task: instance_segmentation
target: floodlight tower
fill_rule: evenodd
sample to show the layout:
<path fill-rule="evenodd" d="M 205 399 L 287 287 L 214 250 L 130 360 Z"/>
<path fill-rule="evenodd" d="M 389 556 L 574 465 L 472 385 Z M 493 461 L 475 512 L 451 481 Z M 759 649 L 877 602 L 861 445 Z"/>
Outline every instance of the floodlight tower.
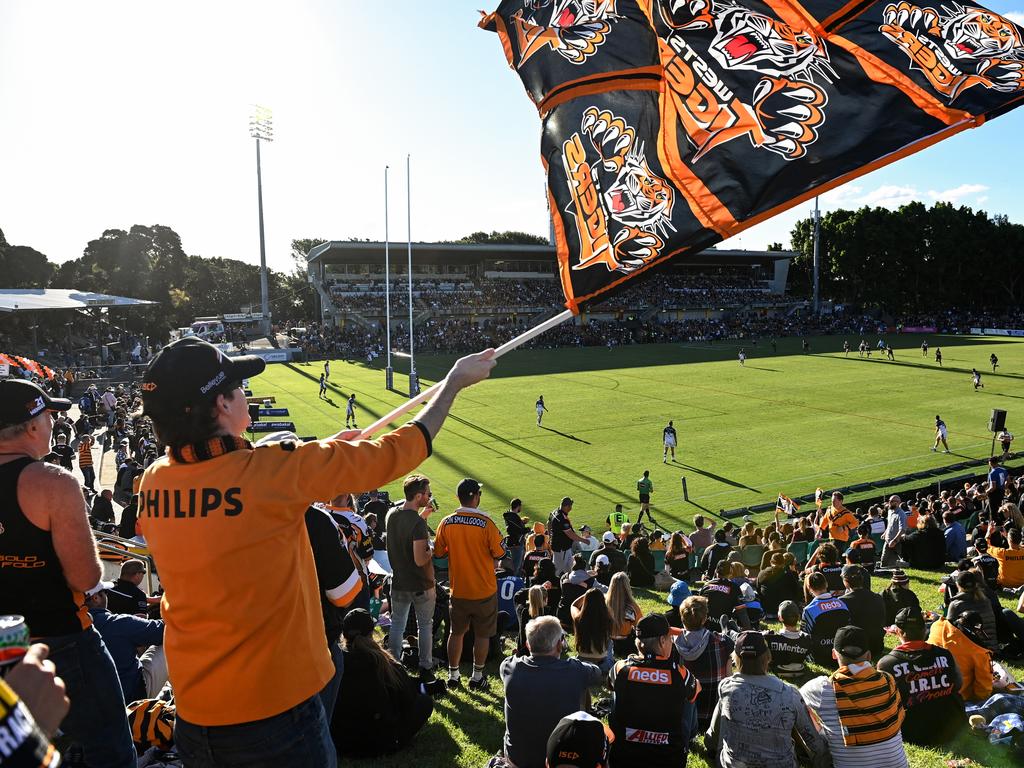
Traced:
<path fill-rule="evenodd" d="M 255 104 L 249 122 L 249 134 L 255 139 L 256 149 L 260 258 L 261 309 L 262 313 L 261 327 L 264 333 L 269 335 L 271 331 L 268 289 L 268 278 L 266 262 L 262 190 L 260 141 L 273 142 L 272 110 Z"/>

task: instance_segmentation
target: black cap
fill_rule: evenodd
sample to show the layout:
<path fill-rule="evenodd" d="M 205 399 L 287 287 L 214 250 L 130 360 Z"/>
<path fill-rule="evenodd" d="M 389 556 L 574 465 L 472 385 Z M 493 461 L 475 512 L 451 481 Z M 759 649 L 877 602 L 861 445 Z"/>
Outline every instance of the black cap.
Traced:
<path fill-rule="evenodd" d="M 988 541 L 984 538 L 977 538 L 973 543 L 976 550 L 980 551 L 987 551 L 988 547 Z"/>
<path fill-rule="evenodd" d="M 146 369 L 141 387 L 144 406 L 147 411 L 183 410 L 195 403 L 211 400 L 218 394 L 226 393 L 229 387 L 239 385 L 242 380 L 257 375 L 265 370 L 266 362 L 258 356 L 229 357 L 212 344 L 193 336 L 189 336 L 167 345 L 155 356 Z"/>
<path fill-rule="evenodd" d="M 375 626 L 375 621 L 373 617 L 367 610 L 359 608 L 348 611 L 344 617 L 342 623 L 343 633 L 347 635 L 367 635 L 372 634 Z"/>
<path fill-rule="evenodd" d="M 735 649 L 737 655 L 744 658 L 756 658 L 767 652 L 769 648 L 765 637 L 761 632 L 749 630 L 742 633 L 736 638 Z"/>
<path fill-rule="evenodd" d="M 547 742 L 546 763 L 549 768 L 604 768 L 607 764 L 607 758 L 610 736 L 602 721 L 583 711 L 579 711 L 561 719 L 552 732 Z"/>
<path fill-rule="evenodd" d="M 867 575 L 867 571 L 861 566 L 857 564 L 845 564 L 841 571 L 841 578 L 849 580 L 859 580 L 863 582 Z"/>
<path fill-rule="evenodd" d="M 661 613 L 652 613 L 642 618 L 636 625 L 636 633 L 638 638 L 658 638 L 669 634 L 670 630 L 670 626 L 666 617 Z"/>
<path fill-rule="evenodd" d="M 891 582 L 897 584 L 908 584 L 910 580 L 906 573 L 901 570 L 897 569 L 892 571 L 891 576 Z"/>
<path fill-rule="evenodd" d="M 458 483 L 457 490 L 457 496 L 460 501 L 468 500 L 481 491 L 483 486 L 477 480 L 470 478 L 465 478 Z"/>
<path fill-rule="evenodd" d="M 571 497 L 566 496 L 561 499 L 560 508 L 563 508 L 570 505 L 574 503 Z"/>
<path fill-rule="evenodd" d="M 847 658 L 856 659 L 865 655 L 870 649 L 867 634 L 862 628 L 848 624 L 837 631 L 834 638 L 834 647 L 836 651 Z"/>
<path fill-rule="evenodd" d="M 6 379 L 0 382 L 0 428 L 14 426 L 28 421 L 47 410 L 56 411 L 68 411 L 72 405 L 71 400 L 51 397 L 41 388 L 32 382 L 19 379 Z"/>
<path fill-rule="evenodd" d="M 904 630 L 916 628 L 924 630 L 925 624 L 925 620 L 919 608 L 908 607 L 899 611 L 895 618 L 895 623 L 897 627 Z"/>

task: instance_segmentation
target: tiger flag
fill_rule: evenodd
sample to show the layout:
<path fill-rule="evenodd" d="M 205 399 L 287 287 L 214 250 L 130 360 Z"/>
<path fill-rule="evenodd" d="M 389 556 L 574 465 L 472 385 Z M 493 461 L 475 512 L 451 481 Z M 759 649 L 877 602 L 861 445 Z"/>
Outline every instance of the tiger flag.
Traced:
<path fill-rule="evenodd" d="M 799 510 L 800 504 L 791 499 L 787 496 L 780 493 L 778 497 L 776 508 L 776 518 L 780 512 L 788 517 L 795 517 Z"/>
<path fill-rule="evenodd" d="M 815 504 L 817 509 L 819 510 L 822 508 L 824 499 L 824 488 L 818 487 L 815 491 Z"/>
<path fill-rule="evenodd" d="M 498 34 L 508 63 L 522 80 L 542 119 L 541 153 L 546 172 L 565 306 L 573 312 L 669 259 L 700 250 L 846 182 L 1017 107 L 1024 92 L 1024 40 L 1020 29 L 1005 17 L 973 4 L 819 0 L 813 3 L 786 0 L 505 0 L 480 25 Z"/>

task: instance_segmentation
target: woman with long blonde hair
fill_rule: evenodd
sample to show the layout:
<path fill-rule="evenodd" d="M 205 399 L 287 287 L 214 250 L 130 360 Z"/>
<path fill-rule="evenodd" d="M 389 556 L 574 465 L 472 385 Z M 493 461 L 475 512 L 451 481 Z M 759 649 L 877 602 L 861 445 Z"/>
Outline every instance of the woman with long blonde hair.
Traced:
<path fill-rule="evenodd" d="M 612 625 L 612 638 L 615 655 L 619 657 L 625 657 L 635 652 L 635 625 L 643 617 L 643 612 L 633 597 L 628 576 L 625 572 L 615 573 L 611 580 L 606 598 Z"/>

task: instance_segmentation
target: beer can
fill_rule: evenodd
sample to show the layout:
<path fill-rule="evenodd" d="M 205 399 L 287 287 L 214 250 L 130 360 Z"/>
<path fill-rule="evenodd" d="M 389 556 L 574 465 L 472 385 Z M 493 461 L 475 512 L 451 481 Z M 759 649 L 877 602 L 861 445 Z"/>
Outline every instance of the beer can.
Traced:
<path fill-rule="evenodd" d="M 17 615 L 1 615 L 0 620 L 0 674 L 4 673 L 12 666 L 20 661 L 25 655 L 29 646 L 29 630 L 23 616 Z"/>

